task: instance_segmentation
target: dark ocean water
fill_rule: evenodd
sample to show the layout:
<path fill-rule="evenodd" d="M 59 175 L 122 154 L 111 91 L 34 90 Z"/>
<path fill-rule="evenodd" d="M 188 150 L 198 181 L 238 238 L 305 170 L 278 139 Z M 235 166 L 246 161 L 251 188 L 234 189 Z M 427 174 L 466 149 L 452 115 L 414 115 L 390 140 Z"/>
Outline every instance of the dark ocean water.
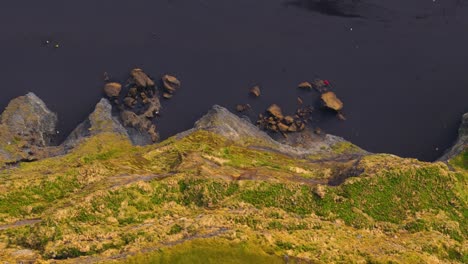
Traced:
<path fill-rule="evenodd" d="M 30 91 L 43 98 L 50 108 L 59 114 L 61 135 L 67 134 L 90 113 L 102 94 L 103 72 L 108 72 L 116 80 L 125 81 L 131 68 L 140 67 L 155 78 L 165 73 L 175 74 L 184 83 L 174 99 L 163 104 L 162 118 L 158 122 L 163 138 L 186 129 L 215 103 L 232 108 L 238 103 L 250 103 L 258 113 L 272 103 L 280 104 L 286 112 L 296 109 L 297 83 L 318 77 L 331 80 L 335 91 L 344 102 L 347 121 L 342 122 L 330 116 L 317 117 L 316 124 L 327 132 L 341 136 L 372 152 L 384 152 L 433 161 L 454 141 L 462 112 L 468 112 L 468 2 L 456 0 L 384 0 L 376 1 L 342 0 L 321 1 L 293 0 L 190 0 L 150 1 L 138 0 L 60 1 L 56 0 L 28 1 L 17 0 L 0 3 L 0 73 L 2 77 L 0 108 L 4 107 L 10 99 Z M 264 94 L 255 101 L 247 97 L 248 89 L 255 84 L 261 85 Z M 314 94 L 302 94 L 306 103 L 312 103 Z"/>

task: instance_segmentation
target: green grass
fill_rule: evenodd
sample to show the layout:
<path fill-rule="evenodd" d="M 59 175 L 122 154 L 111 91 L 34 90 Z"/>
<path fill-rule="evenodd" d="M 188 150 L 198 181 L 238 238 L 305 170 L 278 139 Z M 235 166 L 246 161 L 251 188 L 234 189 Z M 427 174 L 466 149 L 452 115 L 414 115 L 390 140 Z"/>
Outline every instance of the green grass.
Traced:
<path fill-rule="evenodd" d="M 462 152 L 462 153 L 450 160 L 450 164 L 453 166 L 466 170 L 468 170 L 468 150 L 466 150 Z"/>
<path fill-rule="evenodd" d="M 198 240 L 190 241 L 168 248 L 164 248 L 149 254 L 135 256 L 118 263 L 127 264 L 144 264 L 149 263 L 156 264 L 160 263 L 183 264 L 191 263 L 192 264 L 216 264 L 220 263 L 227 264 L 250 263 L 254 264 L 281 264 L 285 263 L 281 257 L 273 255 L 269 255 L 260 248 L 252 243 L 235 243 L 220 239 L 200 239 Z"/>
<path fill-rule="evenodd" d="M 126 263 L 214 263 L 220 257 L 224 263 L 238 263 L 240 259 L 258 263 L 282 263 L 282 258 L 268 254 L 328 250 L 317 245 L 292 240 L 290 236 L 301 236 L 308 232 L 327 232 L 331 222 L 344 222 L 350 230 L 387 228 L 383 232 L 404 232 L 410 236 L 442 233 L 449 242 L 445 248 L 438 244 L 438 248 L 425 247 L 426 252 L 432 251 L 442 259 L 464 260 L 465 256 L 459 245 L 468 237 L 466 151 L 449 162 L 456 169 L 452 172 L 442 163 L 432 164 L 377 155 L 364 160 L 359 165 L 369 169 L 358 177 L 349 179 L 339 187 L 323 186 L 323 195 L 319 196 L 314 186 L 288 180 L 292 173 L 290 166 L 313 172 L 311 163 L 270 152 L 249 149 L 207 132 L 198 132 L 180 140 L 171 139 L 160 144 L 146 147 L 133 147 L 126 141 L 116 137 L 91 138 L 69 155 L 20 165 L 19 168 L 1 172 L 0 218 L 5 224 L 32 217 L 40 217 L 44 220 L 32 227 L 24 226 L 0 232 L 0 239 L 7 239 L 10 246 L 35 249 L 46 259 L 58 259 L 99 254 L 107 250 L 124 251 L 135 246 L 154 248 L 161 242 L 206 232 L 208 227 L 184 219 L 192 220 L 199 216 L 213 227 L 228 227 L 234 233 L 239 229 L 248 234 L 247 239 L 241 234 L 230 237 L 233 241 L 218 239 L 200 239 L 161 249 L 150 254 L 131 257 Z M 231 181 L 192 172 L 192 162 L 213 169 L 213 176 L 228 176 L 253 169 L 261 171 L 262 175 L 273 175 L 268 181 L 256 180 Z M 128 175 L 149 175 L 166 174 L 171 176 L 161 180 L 126 182 Z M 260 239 L 265 231 L 274 234 L 267 249 L 264 240 L 255 247 L 253 239 Z M 214 157 L 222 161 L 203 164 L 205 156 Z M 334 151 L 346 153 L 352 146 L 342 145 Z M 340 169 L 334 163 L 328 167 L 312 167 L 316 169 Z"/>
<path fill-rule="evenodd" d="M 25 186 L 14 191 L 8 192 L 0 195 L 0 214 L 6 214 L 15 217 L 25 217 L 31 215 L 38 214 L 45 210 L 46 206 L 55 201 L 62 199 L 71 194 L 81 186 L 76 180 L 76 177 L 72 176 L 61 176 L 54 180 L 50 180 L 44 179 L 37 184 L 29 185 Z"/>

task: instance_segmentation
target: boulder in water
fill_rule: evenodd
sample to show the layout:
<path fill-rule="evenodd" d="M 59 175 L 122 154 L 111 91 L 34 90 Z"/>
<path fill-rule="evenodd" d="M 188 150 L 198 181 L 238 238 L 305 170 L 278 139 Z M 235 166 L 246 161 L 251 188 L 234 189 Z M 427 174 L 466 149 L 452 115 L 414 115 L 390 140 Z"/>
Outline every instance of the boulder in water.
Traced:
<path fill-rule="evenodd" d="M 255 97 L 259 97 L 261 95 L 261 91 L 259 86 L 255 86 L 250 89 L 250 94 L 254 96 Z"/>
<path fill-rule="evenodd" d="M 342 110 L 344 105 L 340 99 L 338 98 L 334 92 L 326 92 L 321 95 L 321 96 L 324 106 L 330 109 L 334 110 L 338 112 Z"/>
<path fill-rule="evenodd" d="M 149 87 L 154 87 L 155 85 L 154 81 L 141 69 L 137 68 L 131 71 L 131 76 L 137 86 L 146 88 Z"/>
<path fill-rule="evenodd" d="M 274 117 L 281 120 L 282 118 L 283 120 L 283 116 L 281 108 L 277 105 L 276 104 L 272 104 L 269 108 L 268 106 L 267 112 Z"/>
<path fill-rule="evenodd" d="M 171 94 L 175 92 L 176 90 L 180 88 L 181 84 L 181 82 L 175 77 L 167 74 L 162 77 L 162 80 L 165 91 Z"/>
<path fill-rule="evenodd" d="M 104 90 L 105 94 L 109 97 L 117 97 L 119 96 L 122 89 L 122 85 L 119 83 L 115 82 L 105 83 Z"/>
<path fill-rule="evenodd" d="M 303 82 L 298 85 L 298 88 L 302 89 L 311 90 L 313 86 L 312 85 L 312 84 L 306 81 L 307 82 Z"/>

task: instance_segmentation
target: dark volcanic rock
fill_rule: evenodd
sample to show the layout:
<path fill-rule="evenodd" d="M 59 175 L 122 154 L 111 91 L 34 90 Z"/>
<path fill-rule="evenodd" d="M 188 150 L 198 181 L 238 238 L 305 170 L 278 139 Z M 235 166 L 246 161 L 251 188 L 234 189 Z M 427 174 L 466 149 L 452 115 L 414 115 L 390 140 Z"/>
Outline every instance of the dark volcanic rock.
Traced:
<path fill-rule="evenodd" d="M 461 124 L 459 129 L 458 132 L 458 137 L 453 147 L 446 151 L 446 153 L 438 160 L 442 161 L 446 161 L 458 155 L 463 152 L 463 151 L 468 150 L 468 113 L 465 113 L 462 118 Z"/>

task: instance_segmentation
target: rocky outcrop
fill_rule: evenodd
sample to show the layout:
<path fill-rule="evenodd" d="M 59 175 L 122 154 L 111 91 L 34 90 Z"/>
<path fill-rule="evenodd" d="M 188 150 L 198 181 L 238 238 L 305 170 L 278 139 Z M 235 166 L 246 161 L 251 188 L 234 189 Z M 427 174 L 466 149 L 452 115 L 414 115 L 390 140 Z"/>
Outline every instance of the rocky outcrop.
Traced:
<path fill-rule="evenodd" d="M 210 109 L 208 113 L 196 122 L 193 129 L 178 134 L 175 138 L 182 138 L 198 130 L 206 130 L 220 135 L 237 143 L 248 145 L 253 148 L 267 149 L 288 155 L 300 157 L 305 156 L 322 154 L 328 156 L 336 154 L 335 151 L 337 145 L 353 145 L 342 138 L 326 134 L 318 136 L 311 131 L 307 130 L 300 133 L 295 137 L 284 139 L 280 142 L 276 141 L 263 131 L 257 127 L 246 117 L 240 118 L 221 106 L 215 105 Z M 364 155 L 369 153 L 365 151 L 356 147 L 349 154 Z"/>
<path fill-rule="evenodd" d="M 57 115 L 49 110 L 42 100 L 32 93 L 14 99 L 10 102 L 1 116 L 0 125 L 0 163 L 14 163 L 22 160 L 26 161 L 39 159 L 48 155 L 48 148 L 56 135 Z"/>
<path fill-rule="evenodd" d="M 143 115 L 138 115 L 131 111 L 124 110 L 120 113 L 120 117 L 123 123 L 127 130 L 129 136 L 133 144 L 138 145 L 146 145 L 151 144 L 159 140 L 159 135 L 156 130 L 156 125 L 149 119 Z"/>
<path fill-rule="evenodd" d="M 62 145 L 66 149 L 64 150 L 69 150 L 77 145 L 85 138 L 102 133 L 115 133 L 120 134 L 126 137 L 129 136 L 126 129 L 122 125 L 118 119 L 112 115 L 112 106 L 110 102 L 106 99 L 102 98 L 96 106 L 94 111 L 90 114 L 88 118 L 75 128 Z"/>
<path fill-rule="evenodd" d="M 462 121 L 460 127 L 458 131 L 458 137 L 453 147 L 446 151 L 446 153 L 438 160 L 442 161 L 446 161 L 458 155 L 463 152 L 463 151 L 468 150 L 468 113 L 465 113 L 462 118 Z"/>
<path fill-rule="evenodd" d="M 156 130 L 156 126 L 148 118 L 143 115 L 137 115 L 131 111 L 124 110 L 120 112 L 120 116 L 113 115 L 113 109 L 109 100 L 102 98 L 88 118 L 77 127 L 62 144 L 66 152 L 80 143 L 83 139 L 102 133 L 112 133 L 119 134 L 130 139 L 134 145 L 146 145 L 158 140 L 159 135 Z"/>

